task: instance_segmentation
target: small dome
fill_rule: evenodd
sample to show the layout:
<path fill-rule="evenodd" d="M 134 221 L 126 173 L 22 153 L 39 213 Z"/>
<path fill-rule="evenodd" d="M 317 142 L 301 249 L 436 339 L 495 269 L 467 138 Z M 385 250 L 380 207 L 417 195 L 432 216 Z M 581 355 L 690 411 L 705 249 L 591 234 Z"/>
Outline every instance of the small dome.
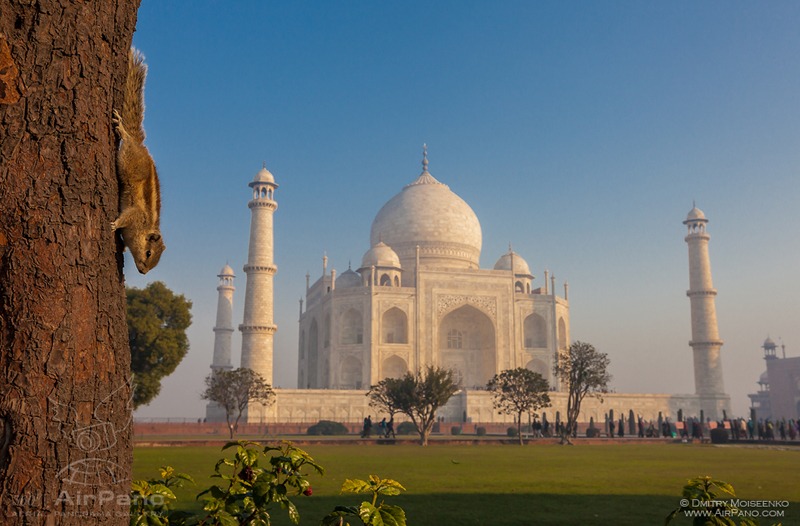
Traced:
<path fill-rule="evenodd" d="M 265 168 L 267 167 L 263 167 L 256 175 L 252 183 L 270 183 L 274 184 L 275 182 L 274 176 Z"/>
<path fill-rule="evenodd" d="M 351 269 L 348 270 L 339 275 L 336 279 L 336 288 L 348 288 L 357 287 L 362 285 L 362 279 L 360 275 Z"/>
<path fill-rule="evenodd" d="M 763 348 L 766 349 L 773 349 L 777 348 L 777 346 L 775 342 L 769 337 L 767 337 L 763 344 Z"/>
<path fill-rule="evenodd" d="M 518 254 L 510 250 L 509 252 L 501 256 L 494 265 L 494 270 L 505 270 L 509 271 L 512 270 L 512 259 L 513 261 L 513 268 L 515 275 L 521 275 L 532 276 L 528 263 Z"/>
<path fill-rule="evenodd" d="M 705 214 L 699 209 L 695 205 L 690 211 L 687 216 L 687 221 L 706 221 Z"/>
<path fill-rule="evenodd" d="M 362 268 L 368 268 L 372 266 L 379 267 L 388 267 L 401 268 L 399 257 L 393 249 L 383 242 L 379 242 L 364 254 L 362 261 Z"/>
<path fill-rule="evenodd" d="M 760 375 L 758 383 L 760 384 L 767 385 L 769 384 L 768 372 L 766 371 L 765 371 Z"/>
<path fill-rule="evenodd" d="M 218 277 L 235 277 L 235 275 L 233 269 L 227 264 L 223 266 L 218 275 Z"/>

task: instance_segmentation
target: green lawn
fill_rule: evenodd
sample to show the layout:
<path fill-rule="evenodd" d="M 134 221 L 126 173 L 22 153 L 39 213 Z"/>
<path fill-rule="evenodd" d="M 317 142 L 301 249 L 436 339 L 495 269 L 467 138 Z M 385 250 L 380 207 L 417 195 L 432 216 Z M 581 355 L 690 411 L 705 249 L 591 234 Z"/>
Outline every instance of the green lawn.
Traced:
<path fill-rule="evenodd" d="M 568 447 L 553 445 L 516 446 L 506 445 L 436 445 L 425 447 L 400 445 L 314 445 L 304 448 L 327 470 L 324 477 L 311 477 L 315 495 L 294 499 L 300 510 L 303 525 L 314 525 L 337 504 L 358 504 L 358 496 L 337 494 L 344 478 L 365 478 L 370 474 L 396 479 L 409 490 L 390 501 L 405 508 L 410 526 L 441 525 L 537 525 L 606 524 L 638 526 L 663 523 L 665 515 L 678 506 L 682 487 L 688 478 L 706 474 L 733 484 L 740 499 L 789 500 L 784 518 L 761 520 L 761 524 L 800 524 L 800 450 L 770 449 L 751 447 L 651 444 L 583 445 Z M 155 477 L 159 466 L 167 464 L 192 475 L 199 485 L 180 492 L 181 501 L 194 504 L 194 496 L 212 482 L 208 477 L 221 453 L 217 447 L 136 447 L 134 457 L 134 479 Z M 272 511 L 274 525 L 290 524 L 282 509 Z M 691 524 L 686 519 L 673 524 Z"/>

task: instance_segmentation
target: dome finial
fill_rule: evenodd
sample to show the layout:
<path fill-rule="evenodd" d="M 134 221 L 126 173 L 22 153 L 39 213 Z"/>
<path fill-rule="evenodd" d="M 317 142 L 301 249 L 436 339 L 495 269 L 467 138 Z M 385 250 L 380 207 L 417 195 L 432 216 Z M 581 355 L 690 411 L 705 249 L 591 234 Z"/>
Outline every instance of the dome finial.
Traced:
<path fill-rule="evenodd" d="M 423 158 L 422 163 L 423 169 L 423 173 L 428 173 L 428 168 L 427 149 L 427 145 L 425 142 L 423 145 Z"/>
<path fill-rule="evenodd" d="M 264 168 L 265 170 L 266 166 L 266 161 L 264 161 L 266 160 L 262 161 L 262 168 Z"/>

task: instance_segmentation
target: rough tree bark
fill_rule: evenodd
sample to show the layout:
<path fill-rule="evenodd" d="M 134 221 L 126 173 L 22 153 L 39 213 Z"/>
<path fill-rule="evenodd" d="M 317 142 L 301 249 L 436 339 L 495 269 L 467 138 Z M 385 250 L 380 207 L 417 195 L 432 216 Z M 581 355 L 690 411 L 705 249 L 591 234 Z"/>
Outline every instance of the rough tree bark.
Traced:
<path fill-rule="evenodd" d="M 130 469 L 132 458 L 130 395 L 130 357 L 125 316 L 125 297 L 121 252 L 109 227 L 119 208 L 114 154 L 116 142 L 111 125 L 112 108 L 119 106 L 139 0 L 0 0 L 0 524 L 127 524 Z"/>

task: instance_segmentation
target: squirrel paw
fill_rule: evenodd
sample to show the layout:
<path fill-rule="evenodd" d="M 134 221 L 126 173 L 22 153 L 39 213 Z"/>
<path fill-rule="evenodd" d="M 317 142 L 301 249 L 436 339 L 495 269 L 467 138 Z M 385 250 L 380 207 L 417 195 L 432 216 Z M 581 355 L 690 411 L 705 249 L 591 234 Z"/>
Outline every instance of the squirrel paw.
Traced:
<path fill-rule="evenodd" d="M 116 231 L 118 227 L 117 226 L 117 222 L 115 221 L 113 221 L 110 223 L 112 232 Z"/>
<path fill-rule="evenodd" d="M 113 110 L 112 115 L 112 123 L 114 127 L 115 131 L 117 131 L 120 135 L 124 135 L 125 131 L 122 120 L 121 116 L 117 110 Z"/>

